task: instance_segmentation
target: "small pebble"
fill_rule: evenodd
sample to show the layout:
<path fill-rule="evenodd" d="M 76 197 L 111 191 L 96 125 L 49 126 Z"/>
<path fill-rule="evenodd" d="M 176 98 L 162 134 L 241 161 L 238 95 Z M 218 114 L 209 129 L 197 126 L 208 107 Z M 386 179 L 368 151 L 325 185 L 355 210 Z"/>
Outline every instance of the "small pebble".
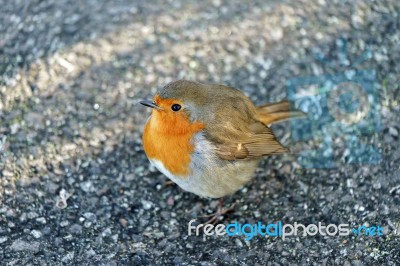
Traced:
<path fill-rule="evenodd" d="M 389 130 L 389 134 L 393 136 L 394 137 L 398 137 L 398 129 L 394 127 L 390 127 Z"/>
<path fill-rule="evenodd" d="M 37 239 L 41 238 L 42 237 L 42 233 L 40 231 L 36 230 L 32 230 L 31 233 L 31 235 L 35 237 Z"/>

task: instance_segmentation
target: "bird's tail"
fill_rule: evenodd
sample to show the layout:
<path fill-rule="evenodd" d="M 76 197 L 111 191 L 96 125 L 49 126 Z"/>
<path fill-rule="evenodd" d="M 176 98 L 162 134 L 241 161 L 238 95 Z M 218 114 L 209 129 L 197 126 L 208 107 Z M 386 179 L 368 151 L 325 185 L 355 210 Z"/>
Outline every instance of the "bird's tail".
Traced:
<path fill-rule="evenodd" d="M 296 118 L 302 118 L 307 115 L 303 112 L 296 109 L 292 109 L 288 100 L 283 100 L 276 103 L 271 103 L 260 106 L 257 107 L 257 112 L 259 116 L 259 119 L 263 124 L 268 125 Z"/>

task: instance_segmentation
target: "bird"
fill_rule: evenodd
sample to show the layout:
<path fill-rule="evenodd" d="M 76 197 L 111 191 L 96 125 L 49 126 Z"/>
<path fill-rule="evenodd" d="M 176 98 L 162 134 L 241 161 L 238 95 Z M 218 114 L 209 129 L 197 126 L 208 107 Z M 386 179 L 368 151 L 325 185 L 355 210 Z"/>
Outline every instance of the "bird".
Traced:
<path fill-rule="evenodd" d="M 172 181 L 184 190 L 195 194 L 201 197 L 220 199 L 218 210 L 207 223 L 214 223 L 234 207 L 223 209 L 223 198 L 236 192 L 252 179 L 254 173 L 259 163 L 264 156 L 287 153 L 288 149 L 279 142 L 269 126 L 274 123 L 305 116 L 302 111 L 291 109 L 289 101 L 285 100 L 278 102 L 255 106 L 251 100 L 241 91 L 232 87 L 216 84 L 207 84 L 186 80 L 177 80 L 166 85 L 157 92 L 152 100 L 141 100 L 141 104 L 152 109 L 151 114 L 144 126 L 142 140 L 144 151 L 151 164 Z"/>

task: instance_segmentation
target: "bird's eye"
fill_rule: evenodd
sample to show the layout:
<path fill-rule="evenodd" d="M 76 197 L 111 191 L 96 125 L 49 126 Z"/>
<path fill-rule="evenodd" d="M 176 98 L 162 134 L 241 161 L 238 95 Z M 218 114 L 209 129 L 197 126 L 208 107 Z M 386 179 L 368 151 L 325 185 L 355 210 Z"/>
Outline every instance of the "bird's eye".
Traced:
<path fill-rule="evenodd" d="M 181 105 L 177 104 L 173 104 L 171 107 L 171 109 L 175 112 L 180 110 L 181 109 Z"/>

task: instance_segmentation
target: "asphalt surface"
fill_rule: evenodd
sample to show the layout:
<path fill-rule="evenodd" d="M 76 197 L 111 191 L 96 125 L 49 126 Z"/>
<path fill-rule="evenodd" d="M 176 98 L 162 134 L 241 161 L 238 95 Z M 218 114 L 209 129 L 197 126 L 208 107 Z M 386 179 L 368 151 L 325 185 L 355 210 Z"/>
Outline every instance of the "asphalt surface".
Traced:
<path fill-rule="evenodd" d="M 0 1 L 0 265 L 307 265 L 398 265 L 400 261 L 399 235 L 395 231 L 400 225 L 400 148 L 399 144 L 400 104 L 400 4 L 397 0 L 375 1 L 160 1 L 54 1 Z M 358 73 L 366 69 L 373 70 L 376 75 L 373 80 L 380 127 L 373 127 L 372 134 L 359 136 L 366 143 L 372 144 L 380 155 L 380 162 L 349 163 L 360 157 L 351 153 L 341 129 L 329 128 L 325 134 L 335 135 L 332 156 L 335 167 L 304 167 L 296 154 L 322 144 L 320 139 L 293 142 L 290 123 L 273 126 L 278 138 L 293 150 L 292 154 L 266 158 L 257 170 L 253 181 L 225 201 L 227 205 L 236 203 L 235 212 L 224 217 L 223 223 L 285 222 L 364 225 L 381 225 L 384 236 L 302 236 L 286 238 L 257 236 L 247 242 L 243 236 L 188 236 L 188 221 L 216 210 L 217 201 L 201 198 L 183 191 L 178 186 L 164 186 L 165 177 L 149 165 L 141 144 L 141 133 L 149 112 L 136 103 L 141 99 L 149 98 L 162 86 L 173 80 L 184 79 L 226 84 L 242 90 L 257 104 L 283 99 L 288 96 L 288 81 L 300 77 Z"/>

